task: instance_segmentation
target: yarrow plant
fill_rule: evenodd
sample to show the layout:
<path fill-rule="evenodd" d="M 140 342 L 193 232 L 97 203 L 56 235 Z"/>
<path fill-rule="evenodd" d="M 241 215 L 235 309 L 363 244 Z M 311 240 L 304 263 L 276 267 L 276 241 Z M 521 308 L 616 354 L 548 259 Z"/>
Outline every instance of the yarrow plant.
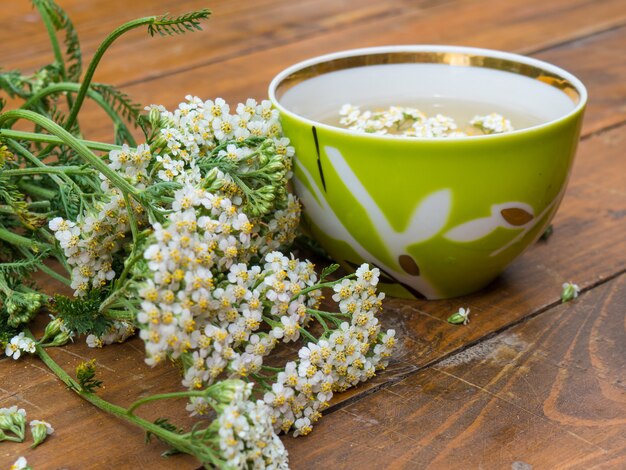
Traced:
<path fill-rule="evenodd" d="M 168 443 L 174 452 L 194 454 L 204 465 L 222 468 L 287 468 L 287 453 L 277 433 L 308 434 L 334 395 L 369 379 L 387 365 L 396 338 L 393 330 L 383 331 L 378 318 L 384 295 L 377 292 L 379 269 L 363 265 L 352 275 L 330 279 L 336 264 L 318 272 L 311 261 L 298 259 L 290 251 L 300 219 L 300 202 L 287 190 L 294 151 L 270 102 L 251 99 L 232 107 L 222 99 L 206 100 L 190 95 L 173 111 L 156 104 L 142 109 L 113 87 L 91 82 L 96 66 L 109 45 L 124 32 L 145 25 L 150 33 L 170 34 L 196 30 L 209 13 L 203 10 L 178 17 L 149 17 L 126 23 L 105 41 L 89 65 L 80 84 L 82 58 L 71 21 L 52 0 L 35 0 L 53 41 L 56 63 L 30 77 L 16 72 L 0 73 L 0 87 L 12 97 L 24 99 L 22 108 L 0 113 L 0 342 L 5 354 L 17 360 L 26 353 L 35 354 L 72 390 L 96 406 L 145 429 L 148 435 Z M 127 340 L 137 333 L 145 345 L 146 363 L 153 367 L 174 360 L 182 370 L 181 390 L 142 398 L 126 409 L 99 398 L 96 360 L 79 364 L 73 379 L 50 358 L 45 349 L 82 337 L 92 349 Z M 149 423 L 134 413 L 142 405 L 175 398 L 187 398 L 187 411 L 200 420 L 190 432 L 178 429 L 164 417 Z M 76 119 L 86 98 L 94 100 L 113 120 L 115 144 L 84 140 Z M 37 270 L 71 287 L 74 296 L 48 295 L 23 280 Z M 27 326 L 43 305 L 54 314 L 40 339 L 34 337 Z M 53 429 L 44 421 L 30 422 L 36 447 Z M 34 132 L 17 131 L 12 127 L 20 119 L 34 123 Z M 67 48 L 63 54 L 55 36 L 64 31 Z M 329 291 L 335 307 L 323 301 L 323 288 Z M 46 261 L 54 260 L 59 268 L 53 270 Z M 23 438 L 25 418 L 19 428 Z"/>

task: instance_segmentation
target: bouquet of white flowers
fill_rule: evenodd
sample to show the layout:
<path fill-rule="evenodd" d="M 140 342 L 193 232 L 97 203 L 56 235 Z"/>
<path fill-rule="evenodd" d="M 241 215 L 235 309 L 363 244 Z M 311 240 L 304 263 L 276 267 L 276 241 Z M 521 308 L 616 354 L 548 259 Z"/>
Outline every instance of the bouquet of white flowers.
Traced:
<path fill-rule="evenodd" d="M 147 17 L 122 25 L 102 43 L 82 79 L 80 47 L 70 20 L 52 0 L 34 1 L 52 35 L 56 61 L 31 76 L 9 71 L 0 74 L 0 87 L 13 98 L 23 99 L 21 108 L 0 113 L 0 342 L 7 355 L 17 359 L 25 353 L 35 353 L 74 391 L 93 404 L 139 426 L 181 452 L 192 454 L 204 464 L 232 468 L 286 468 L 288 457 L 277 432 L 306 435 L 335 394 L 368 379 L 387 364 L 394 341 L 394 331 L 382 332 L 377 318 L 383 296 L 376 291 L 379 271 L 364 264 L 352 275 L 329 281 L 336 264 L 318 273 L 311 262 L 287 255 L 298 231 L 300 204 L 287 188 L 294 152 L 269 101 L 248 100 L 231 108 L 226 102 L 189 96 L 173 112 L 153 104 L 145 112 L 114 87 L 90 82 L 96 67 L 109 45 L 126 31 L 147 25 L 150 33 L 170 34 L 196 30 L 209 13 L 204 10 L 178 17 Z M 181 364 L 183 390 L 140 399 L 127 409 L 102 400 L 96 393 L 99 385 L 93 360 L 79 366 L 73 379 L 52 360 L 44 348 L 62 345 L 75 336 L 84 336 L 92 348 L 123 341 L 138 331 L 145 344 L 146 363 L 154 367 L 168 358 Z M 191 432 L 178 429 L 163 417 L 151 424 L 134 413 L 143 403 L 188 397 L 188 411 L 201 419 Z M 78 111 L 86 98 L 92 99 L 108 113 L 114 125 L 115 144 L 85 141 L 77 124 Z M 41 271 L 73 288 L 74 296 L 51 295 L 24 281 L 33 271 Z M 43 307 L 54 314 L 41 339 L 34 338 L 27 325 Z M 298 356 L 287 360 L 273 353 L 281 343 L 299 342 Z M 336 308 L 321 308 L 324 289 L 332 289 Z M 34 133 L 12 128 L 20 119 L 34 123 Z M 136 141 L 129 123 L 143 131 L 143 142 Z M 55 38 L 59 32 L 65 32 L 65 55 Z M 56 258 L 58 270 L 43 262 Z"/>

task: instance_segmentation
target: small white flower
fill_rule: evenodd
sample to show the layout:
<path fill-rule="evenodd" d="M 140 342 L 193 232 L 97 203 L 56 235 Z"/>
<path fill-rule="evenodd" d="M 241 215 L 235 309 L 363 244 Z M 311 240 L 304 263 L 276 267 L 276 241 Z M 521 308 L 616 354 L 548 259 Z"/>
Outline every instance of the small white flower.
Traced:
<path fill-rule="evenodd" d="M 86 339 L 86 344 L 91 348 L 102 348 L 103 344 L 102 340 L 98 337 L 92 334 L 89 334 Z"/>
<path fill-rule="evenodd" d="M 457 312 L 450 316 L 447 321 L 452 324 L 461 324 L 466 325 L 469 323 L 469 319 L 470 309 L 460 308 Z"/>
<path fill-rule="evenodd" d="M 60 217 L 57 217 L 52 219 L 49 223 L 49 228 L 53 231 L 64 231 L 68 230 L 76 225 L 74 222 L 66 220 Z"/>
<path fill-rule="evenodd" d="M 204 103 L 204 107 L 208 110 L 212 118 L 218 118 L 229 114 L 230 108 L 228 104 L 221 98 L 216 98 L 215 102 L 214 100 L 209 100 Z"/>
<path fill-rule="evenodd" d="M 20 337 L 19 346 L 22 350 L 22 351 L 30 353 L 35 353 L 36 349 L 36 344 L 34 340 L 30 338 L 26 337 L 23 337 L 23 333 L 20 333 L 21 339 Z"/>
<path fill-rule="evenodd" d="M 9 470 L 30 470 L 31 468 L 28 464 L 26 458 L 22 456 L 20 456 L 13 464 L 10 468 Z"/>
<path fill-rule="evenodd" d="M 295 430 L 293 435 L 296 437 L 300 435 L 306 435 L 310 433 L 312 429 L 311 422 L 309 418 L 298 418 L 294 424 Z"/>
<path fill-rule="evenodd" d="M 23 332 L 22 332 L 12 338 L 6 345 L 5 352 L 6 356 L 12 357 L 15 361 L 20 358 L 22 352 L 34 353 L 36 349 L 35 346 L 35 342 L 31 338 L 25 337 Z"/>
<path fill-rule="evenodd" d="M 33 439 L 33 443 L 32 448 L 36 447 L 44 441 L 48 435 L 51 435 L 54 431 L 53 427 L 49 423 L 45 421 L 39 420 L 33 420 L 30 422 L 31 432 Z"/>
<path fill-rule="evenodd" d="M 514 129 L 510 121 L 499 114 L 495 113 L 491 113 L 483 116 L 477 115 L 471 119 L 470 124 L 480 129 L 487 134 L 493 134 L 509 132 L 513 131 Z"/>
<path fill-rule="evenodd" d="M 580 292 L 580 287 L 576 284 L 569 282 L 565 282 L 567 283 L 563 283 L 562 288 L 561 298 L 563 303 L 577 298 Z"/>
<path fill-rule="evenodd" d="M 21 349 L 19 343 L 19 338 L 16 336 L 10 340 L 5 349 L 5 356 L 11 357 L 15 360 L 19 359 L 21 353 Z"/>
<path fill-rule="evenodd" d="M 54 428 L 48 422 L 41 420 L 33 420 L 28 424 L 32 427 L 38 426 L 42 426 L 45 428 L 46 432 L 47 435 L 51 435 L 54 431 Z"/>

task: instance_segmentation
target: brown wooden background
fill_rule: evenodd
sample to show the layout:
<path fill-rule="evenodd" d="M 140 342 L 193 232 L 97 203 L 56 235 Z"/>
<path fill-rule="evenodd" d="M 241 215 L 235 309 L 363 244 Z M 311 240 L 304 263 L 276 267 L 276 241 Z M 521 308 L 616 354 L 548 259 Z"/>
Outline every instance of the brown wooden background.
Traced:
<path fill-rule="evenodd" d="M 219 96 L 235 103 L 249 97 L 264 98 L 269 80 L 287 65 L 316 55 L 349 48 L 390 44 L 457 44 L 515 51 L 555 63 L 579 76 L 589 89 L 590 99 L 573 176 L 564 201 L 554 221 L 554 236 L 535 245 L 490 287 L 474 296 L 447 301 L 386 301 L 383 324 L 398 330 L 399 342 L 391 367 L 372 381 L 339 397 L 308 438 L 285 438 L 293 469 L 367 469 L 371 468 L 496 469 L 626 468 L 626 158 L 626 2 L 622 0 L 258 0 L 254 1 L 146 0 L 61 0 L 78 29 L 87 59 L 112 28 L 135 17 L 168 12 L 176 14 L 207 6 L 215 12 L 202 33 L 163 39 L 136 30 L 114 45 L 104 59 L 95 80 L 117 84 L 139 102 L 175 106 L 187 93 L 209 98 Z M 37 360 L 0 360 L 0 407 L 17 404 L 27 410 L 29 419 L 47 419 L 57 430 L 45 445 L 31 452 L 27 444 L 0 443 L 0 468 L 7 468 L 21 454 L 37 469 L 197 468 L 192 457 L 160 458 L 161 444 L 144 445 L 142 432 L 94 409 L 66 390 Z M 165 367 L 150 369 L 143 364 L 142 343 L 137 340 L 95 352 L 78 343 L 52 353 L 70 371 L 80 360 L 97 357 L 105 385 L 103 397 L 127 405 L 139 395 L 170 390 L 180 383 L 176 370 Z M 4 1 L 0 9 L 0 68 L 31 70 L 52 59 L 38 15 L 26 0 Z M 94 109 L 87 108 L 80 119 L 90 138 L 110 139 L 110 132 Z M 560 286 L 567 279 L 578 283 L 585 292 L 570 304 L 559 305 Z M 463 327 L 450 326 L 444 319 L 461 306 L 472 308 L 471 324 Z M 182 405 L 167 410 L 180 424 L 186 423 Z M 161 415 L 158 409 L 145 413 L 149 419 Z"/>

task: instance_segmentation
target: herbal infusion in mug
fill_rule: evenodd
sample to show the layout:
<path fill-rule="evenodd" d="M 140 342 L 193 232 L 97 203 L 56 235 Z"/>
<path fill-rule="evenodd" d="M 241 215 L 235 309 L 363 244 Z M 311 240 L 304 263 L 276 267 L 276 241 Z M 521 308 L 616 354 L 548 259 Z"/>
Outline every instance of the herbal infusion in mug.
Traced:
<path fill-rule="evenodd" d="M 417 100 L 409 105 L 376 105 L 362 106 L 346 103 L 336 112 L 320 121 L 335 127 L 342 127 L 355 131 L 381 135 L 398 135 L 410 137 L 443 138 L 453 138 L 503 133 L 536 125 L 542 122 L 540 118 L 514 109 L 466 100 L 439 98 Z"/>
<path fill-rule="evenodd" d="M 453 138 L 503 133 L 533 127 L 549 121 L 571 109 L 572 104 L 568 97 L 559 90 L 533 79 L 497 70 L 474 67 L 452 67 L 440 64 L 385 64 L 352 68 L 326 73 L 295 84 L 282 95 L 280 102 L 297 114 L 323 124 L 365 133 L 408 136 L 422 138 Z"/>

